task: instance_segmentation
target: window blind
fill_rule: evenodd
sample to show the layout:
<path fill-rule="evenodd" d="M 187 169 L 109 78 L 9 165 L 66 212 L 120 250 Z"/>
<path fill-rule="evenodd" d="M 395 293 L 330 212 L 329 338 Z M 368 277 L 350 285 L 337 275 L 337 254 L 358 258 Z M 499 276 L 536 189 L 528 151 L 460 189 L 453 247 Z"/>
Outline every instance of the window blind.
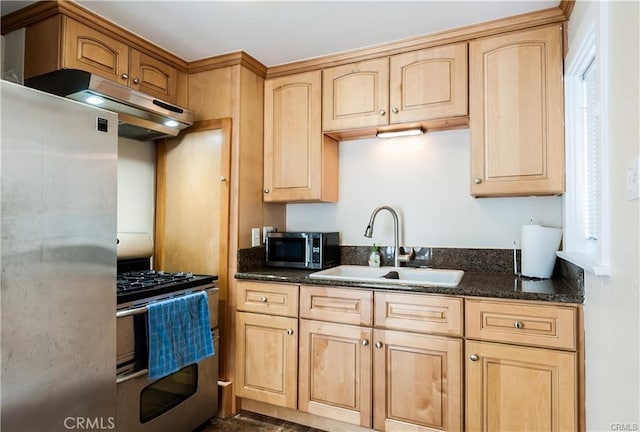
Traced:
<path fill-rule="evenodd" d="M 597 240 L 599 235 L 599 198 L 598 194 L 599 174 L 597 157 L 599 144 L 599 136 L 597 132 L 599 128 L 599 104 L 597 92 L 595 63 L 594 58 L 585 70 L 582 76 L 582 82 L 584 102 L 583 129 L 584 133 L 583 160 L 583 186 L 582 190 L 583 196 L 584 237 L 588 240 Z"/>

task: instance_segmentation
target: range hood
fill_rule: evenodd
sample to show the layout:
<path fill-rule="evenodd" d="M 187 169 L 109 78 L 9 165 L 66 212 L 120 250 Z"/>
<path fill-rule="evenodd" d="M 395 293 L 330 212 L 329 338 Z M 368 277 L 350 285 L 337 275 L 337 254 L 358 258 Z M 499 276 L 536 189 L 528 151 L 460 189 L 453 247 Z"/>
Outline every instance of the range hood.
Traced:
<path fill-rule="evenodd" d="M 193 123 L 195 115 L 193 111 L 168 103 L 118 83 L 103 78 L 85 71 L 70 69 L 64 69 L 25 80 L 25 85 L 50 93 L 76 100 L 83 103 L 92 104 L 101 108 L 118 113 L 119 118 L 118 135 L 139 140 L 150 140 L 170 136 L 176 136 L 180 131 Z"/>

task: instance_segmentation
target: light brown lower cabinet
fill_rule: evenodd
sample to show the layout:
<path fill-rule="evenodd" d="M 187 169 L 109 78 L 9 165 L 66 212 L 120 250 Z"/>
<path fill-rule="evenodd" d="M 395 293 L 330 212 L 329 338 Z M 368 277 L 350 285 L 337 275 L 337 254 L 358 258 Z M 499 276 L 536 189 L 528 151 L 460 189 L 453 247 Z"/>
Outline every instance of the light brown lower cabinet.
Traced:
<path fill-rule="evenodd" d="M 567 431 L 584 430 L 583 320 L 581 308 L 575 305 L 392 292 L 301 285 L 299 299 L 300 309 L 286 308 L 285 313 L 295 316 L 275 316 L 245 311 L 280 310 L 271 307 L 286 299 L 293 307 L 298 291 L 281 284 L 243 283 L 238 300 L 237 327 L 237 396 L 281 407 L 297 409 L 295 415 L 314 416 L 386 432 L 483 431 Z M 264 412 L 299 422 L 300 417 L 288 417 L 279 410 Z M 277 292 L 288 293 L 285 297 L 275 296 Z"/>
<path fill-rule="evenodd" d="M 549 349 L 515 346 L 486 342 L 466 341 L 466 431 L 578 431 L 577 406 L 576 353 Z"/>
<path fill-rule="evenodd" d="M 237 312 L 236 341 L 237 345 L 236 358 L 236 369 L 240 372 L 236 378 L 237 382 L 236 396 L 259 400 L 270 404 L 296 409 L 297 391 L 298 319 L 294 318 L 243 312 Z"/>
<path fill-rule="evenodd" d="M 299 410 L 305 412 L 365 427 L 371 427 L 371 387 L 372 365 L 371 344 L 372 328 L 307 320 L 300 319 L 300 339 Z"/>
<path fill-rule="evenodd" d="M 357 326 L 305 320 L 300 320 L 300 369 L 298 410 L 365 427 L 372 427 L 382 431 L 424 432 L 429 431 L 462 431 L 462 340 L 460 339 L 367 328 Z"/>
<path fill-rule="evenodd" d="M 462 431 L 462 354 L 463 344 L 461 339 L 374 329 L 373 370 L 373 412 L 374 428 L 383 431 L 413 432 L 436 431 Z"/>

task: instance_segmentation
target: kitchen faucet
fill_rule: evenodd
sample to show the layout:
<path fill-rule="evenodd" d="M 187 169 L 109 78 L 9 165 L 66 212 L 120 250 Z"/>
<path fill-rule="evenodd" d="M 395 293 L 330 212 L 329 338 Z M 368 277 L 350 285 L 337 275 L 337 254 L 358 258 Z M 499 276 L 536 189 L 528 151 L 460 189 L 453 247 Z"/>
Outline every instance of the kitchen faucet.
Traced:
<path fill-rule="evenodd" d="M 409 261 L 411 254 L 399 254 L 399 219 L 397 214 L 395 210 L 389 206 L 384 205 L 378 207 L 372 212 L 369 223 L 365 231 L 364 236 L 368 238 L 372 238 L 375 218 L 378 213 L 382 210 L 388 210 L 391 214 L 393 218 L 394 226 L 394 267 L 400 267 L 400 261 L 404 262 Z"/>

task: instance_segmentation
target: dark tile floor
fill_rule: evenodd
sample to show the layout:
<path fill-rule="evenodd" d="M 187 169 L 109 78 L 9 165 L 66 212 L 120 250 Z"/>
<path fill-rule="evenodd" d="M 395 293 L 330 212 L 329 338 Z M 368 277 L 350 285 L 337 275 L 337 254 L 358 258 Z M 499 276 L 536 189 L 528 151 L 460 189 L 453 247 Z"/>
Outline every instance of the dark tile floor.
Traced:
<path fill-rule="evenodd" d="M 257 432 L 325 432 L 318 429 L 266 416 L 259 414 L 246 411 L 242 411 L 239 413 L 226 419 L 214 418 L 194 431 L 195 432 Z"/>

